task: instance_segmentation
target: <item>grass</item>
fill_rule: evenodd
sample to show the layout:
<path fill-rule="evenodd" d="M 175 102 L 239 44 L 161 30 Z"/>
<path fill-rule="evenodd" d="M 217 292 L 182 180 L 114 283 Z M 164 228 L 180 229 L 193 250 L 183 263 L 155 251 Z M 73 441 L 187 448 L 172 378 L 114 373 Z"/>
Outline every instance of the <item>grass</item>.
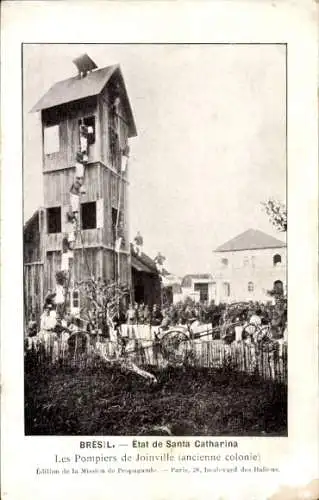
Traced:
<path fill-rule="evenodd" d="M 82 370 L 67 368 L 46 368 L 42 372 L 39 367 L 26 366 L 25 381 L 25 435 L 156 435 L 155 426 L 168 426 L 174 435 L 236 436 L 287 435 L 287 390 L 285 386 L 264 381 L 244 374 L 204 368 L 172 368 L 161 371 L 151 370 L 160 381 L 154 386 L 149 385 L 134 374 L 123 374 L 118 369 L 102 366 L 87 368 Z"/>

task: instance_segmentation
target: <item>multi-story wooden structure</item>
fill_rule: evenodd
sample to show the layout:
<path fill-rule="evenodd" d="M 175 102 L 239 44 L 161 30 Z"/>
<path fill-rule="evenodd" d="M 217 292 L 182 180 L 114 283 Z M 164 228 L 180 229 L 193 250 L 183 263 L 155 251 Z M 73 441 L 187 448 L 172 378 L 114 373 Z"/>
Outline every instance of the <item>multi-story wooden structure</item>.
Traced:
<path fill-rule="evenodd" d="M 74 281 L 85 279 L 92 275 L 106 279 L 129 283 L 131 278 L 130 265 L 130 244 L 128 227 L 128 168 L 122 168 L 128 154 L 128 139 L 137 135 L 135 123 L 120 67 L 116 65 L 97 69 L 95 63 L 85 54 L 75 61 L 78 68 L 78 75 L 53 85 L 34 107 L 32 111 L 40 111 L 42 124 L 44 206 L 30 223 L 25 242 L 25 259 L 27 278 L 31 280 L 31 276 L 36 276 L 35 266 L 43 266 L 43 276 L 39 291 L 42 296 L 55 286 L 55 273 L 61 269 L 62 249 L 62 240 L 69 232 L 70 189 L 74 180 L 77 158 L 80 148 L 80 126 L 84 125 L 90 129 L 89 145 L 84 170 L 84 179 L 83 186 L 86 192 L 80 195 L 80 204 L 78 228 L 74 244 L 72 274 Z M 121 238 L 120 246 L 115 250 L 120 227 Z M 32 238 L 33 230 L 38 231 L 36 245 Z"/>

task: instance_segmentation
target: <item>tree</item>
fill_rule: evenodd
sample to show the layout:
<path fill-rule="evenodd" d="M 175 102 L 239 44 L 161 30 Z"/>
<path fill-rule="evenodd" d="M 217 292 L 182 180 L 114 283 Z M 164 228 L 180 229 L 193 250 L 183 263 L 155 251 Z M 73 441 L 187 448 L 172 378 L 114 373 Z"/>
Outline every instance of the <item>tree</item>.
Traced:
<path fill-rule="evenodd" d="M 286 205 L 278 200 L 272 199 L 272 198 L 267 201 L 262 203 L 265 211 L 271 222 L 278 231 L 283 232 L 287 232 L 287 212 Z"/>
<path fill-rule="evenodd" d="M 81 316 L 88 321 L 95 328 L 103 330 L 103 326 L 115 330 L 115 324 L 120 319 L 121 307 L 121 302 L 126 300 L 129 295 L 129 290 L 126 285 L 120 286 L 113 282 L 109 283 L 98 278 L 97 280 L 93 278 L 92 279 L 83 281 L 77 284 L 81 291 L 84 299 L 87 305 L 81 311 Z M 118 368 L 127 373 L 132 372 L 153 383 L 157 382 L 156 377 L 151 373 L 138 367 L 125 353 L 125 348 L 121 355 L 117 355 L 113 357 L 104 351 L 99 349 L 95 345 L 94 353 L 108 365 Z"/>
<path fill-rule="evenodd" d="M 78 285 L 83 296 L 83 300 L 86 305 L 83 309 L 82 312 L 86 320 L 91 322 L 98 317 L 103 318 L 105 324 L 111 326 L 114 320 L 120 316 L 120 309 L 121 303 L 129 298 L 129 288 L 125 285 L 118 285 L 113 282 L 109 283 L 104 281 L 105 280 L 91 278 L 93 279 L 81 281 Z"/>

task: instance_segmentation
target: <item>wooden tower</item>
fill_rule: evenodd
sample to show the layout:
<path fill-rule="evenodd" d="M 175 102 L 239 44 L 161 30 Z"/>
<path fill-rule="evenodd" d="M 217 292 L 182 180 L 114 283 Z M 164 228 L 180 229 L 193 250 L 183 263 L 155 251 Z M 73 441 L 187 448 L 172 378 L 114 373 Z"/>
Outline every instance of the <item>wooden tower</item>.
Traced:
<path fill-rule="evenodd" d="M 128 230 L 128 160 L 129 152 L 128 139 L 137 135 L 133 116 L 120 67 L 116 65 L 98 69 L 93 61 L 85 54 L 73 61 L 79 70 L 76 76 L 54 84 L 35 106 L 32 111 L 40 111 L 42 124 L 44 206 L 42 236 L 44 271 L 44 293 L 54 288 L 56 272 L 62 269 L 68 269 L 69 262 L 73 282 L 93 277 L 130 284 L 130 246 Z"/>

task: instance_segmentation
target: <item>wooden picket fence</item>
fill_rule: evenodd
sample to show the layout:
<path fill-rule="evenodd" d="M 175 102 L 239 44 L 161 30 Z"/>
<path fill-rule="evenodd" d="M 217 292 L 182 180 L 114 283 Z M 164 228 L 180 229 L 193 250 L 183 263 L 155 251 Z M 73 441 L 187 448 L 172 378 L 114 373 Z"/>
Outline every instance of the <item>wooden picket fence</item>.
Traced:
<path fill-rule="evenodd" d="M 100 357 L 106 359 L 117 359 L 125 357 L 142 367 L 153 367 L 162 368 L 169 364 L 162 352 L 159 344 L 154 338 L 154 334 L 148 326 L 141 325 L 141 327 L 135 327 L 135 335 L 131 336 L 125 351 L 115 337 L 109 340 L 103 339 L 93 341 L 89 335 L 83 334 L 60 338 L 55 336 L 48 338 L 46 343 L 36 337 L 26 339 L 26 356 L 31 356 L 36 363 L 84 368 L 91 365 Z M 234 342 L 230 345 L 226 345 L 222 340 L 208 340 L 204 338 L 186 342 L 181 344 L 175 357 L 175 362 L 182 360 L 183 364 L 197 367 L 216 368 L 225 368 L 233 371 L 257 374 L 263 378 L 287 384 L 287 343 L 281 342 L 267 344 L 260 347 L 242 342 Z"/>

